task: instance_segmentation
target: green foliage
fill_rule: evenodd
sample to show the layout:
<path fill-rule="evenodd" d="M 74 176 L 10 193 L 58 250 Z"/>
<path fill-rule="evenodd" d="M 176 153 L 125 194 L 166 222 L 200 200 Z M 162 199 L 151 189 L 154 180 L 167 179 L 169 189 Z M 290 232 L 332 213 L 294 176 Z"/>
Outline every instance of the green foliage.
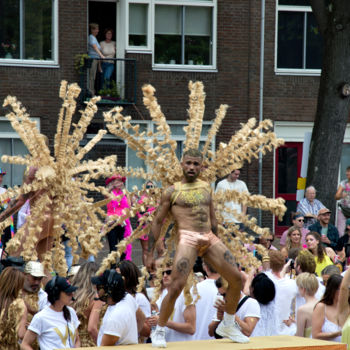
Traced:
<path fill-rule="evenodd" d="M 91 58 L 87 55 L 89 54 L 83 53 L 85 54 L 78 54 L 75 56 L 74 67 L 77 72 L 80 73 L 81 68 L 84 67 L 85 63 L 85 60 Z"/>
<path fill-rule="evenodd" d="M 115 81 L 113 79 L 110 84 L 110 88 L 106 88 L 106 87 L 98 91 L 98 94 L 102 96 L 106 96 L 110 97 L 119 98 L 120 96 L 119 90 L 117 86 Z M 106 86 L 106 81 L 104 85 Z"/>

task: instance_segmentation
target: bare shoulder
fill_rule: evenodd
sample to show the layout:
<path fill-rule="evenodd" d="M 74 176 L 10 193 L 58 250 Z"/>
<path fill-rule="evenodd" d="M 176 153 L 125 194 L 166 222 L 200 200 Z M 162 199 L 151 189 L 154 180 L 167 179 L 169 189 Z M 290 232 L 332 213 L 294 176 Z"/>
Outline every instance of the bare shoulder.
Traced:
<path fill-rule="evenodd" d="M 172 185 L 168 187 L 163 191 L 163 197 L 166 198 L 170 199 L 171 195 L 174 193 L 175 189 L 175 185 Z"/>

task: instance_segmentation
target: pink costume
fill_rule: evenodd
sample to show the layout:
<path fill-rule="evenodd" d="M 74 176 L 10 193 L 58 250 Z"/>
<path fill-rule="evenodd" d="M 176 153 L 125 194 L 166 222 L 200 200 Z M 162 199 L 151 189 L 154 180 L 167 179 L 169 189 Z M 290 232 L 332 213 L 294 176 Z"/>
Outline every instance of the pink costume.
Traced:
<path fill-rule="evenodd" d="M 120 201 L 114 200 L 110 201 L 107 205 L 107 215 L 109 216 L 116 215 L 121 216 L 125 215 L 124 211 L 122 211 L 126 208 L 130 208 L 127 197 L 126 196 L 123 192 L 122 190 L 113 189 L 112 191 L 113 195 L 117 197 L 117 196 L 124 195 L 123 196 Z M 125 229 L 124 234 L 124 238 L 129 237 L 132 233 L 132 229 L 131 224 L 129 219 L 124 220 Z M 125 259 L 127 260 L 131 260 L 132 249 L 132 245 L 128 244 L 125 251 L 126 256 Z"/>
<path fill-rule="evenodd" d="M 157 208 L 153 207 L 147 207 L 146 210 L 147 211 L 142 213 L 138 212 L 137 215 L 139 221 L 143 216 L 149 214 L 147 213 L 151 213 Z M 138 201 L 139 204 L 142 204 L 145 198 L 147 198 L 147 196 L 146 195 L 142 195 Z M 148 240 L 148 236 L 146 235 L 144 235 L 140 237 L 140 240 Z M 143 227 L 145 227 L 144 225 Z"/>

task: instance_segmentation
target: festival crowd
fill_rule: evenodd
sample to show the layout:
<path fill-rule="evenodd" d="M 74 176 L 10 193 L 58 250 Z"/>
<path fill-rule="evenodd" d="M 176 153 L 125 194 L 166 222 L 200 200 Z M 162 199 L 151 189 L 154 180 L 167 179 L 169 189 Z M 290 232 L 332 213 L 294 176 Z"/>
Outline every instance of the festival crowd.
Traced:
<path fill-rule="evenodd" d="M 0 275 L 0 349 L 49 350 L 56 348 L 123 345 L 150 342 L 152 331 L 157 327 L 161 305 L 172 283 L 173 261 L 163 261 L 164 241 L 157 246 L 158 256 L 153 265 L 142 291 L 137 288 L 141 274 L 140 270 L 131 260 L 131 245 L 127 248 L 121 259 L 101 275 L 96 276 L 99 266 L 95 261 L 87 261 L 78 266 L 70 266 L 67 276 L 57 276 L 46 272 L 39 261 L 31 261 L 24 263 L 21 259 L 9 257 L 2 260 L 3 269 Z M 311 186 L 306 189 L 304 199 L 299 202 L 296 212 L 291 213 L 291 227 L 283 233 L 277 248 L 273 245 L 275 239 L 273 235 L 257 238 L 255 243 L 265 247 L 265 254 L 259 255 L 254 246 L 245 245 L 261 260 L 261 269 L 239 269 L 242 280 L 241 294 L 234 317 L 235 324 L 245 337 L 284 335 L 293 335 L 350 344 L 350 313 L 349 300 L 350 272 L 350 214 L 350 167 L 346 171 L 347 179 L 341 182 L 335 197 L 340 202 L 336 227 L 330 222 L 331 212 L 316 197 L 316 189 Z M 171 315 L 165 326 L 165 338 L 168 342 L 212 339 L 223 337 L 217 331 L 223 322 L 227 300 L 228 283 L 206 259 L 197 258 L 194 268 L 197 285 L 191 291 L 194 300 L 199 296 L 198 300 L 187 305 L 183 291 L 177 298 Z M 107 205 L 107 215 L 122 214 L 122 209 L 130 207 L 133 200 L 141 203 L 150 192 L 145 191 L 140 198 L 128 198 L 124 186 L 126 178 L 116 175 L 106 180 L 106 187 L 118 198 Z M 239 179 L 240 171 L 236 169 L 217 185 L 216 191 L 234 190 L 248 193 L 247 186 Z M 131 234 L 132 227 L 129 221 L 107 233 L 111 251 L 124 238 Z M 158 299 L 153 303 L 156 272 L 162 270 L 161 293 Z M 227 202 L 226 207 L 239 213 L 245 213 L 247 208 L 237 203 Z M 224 220 L 238 225 L 243 231 L 245 226 L 231 215 L 223 213 Z M 147 237 L 141 237 L 145 266 L 148 247 Z M 158 208 L 151 207 L 138 214 L 139 218 L 152 212 Z M 144 186 L 149 190 L 156 186 L 149 180 Z M 6 173 L 0 170 L 1 181 Z"/>

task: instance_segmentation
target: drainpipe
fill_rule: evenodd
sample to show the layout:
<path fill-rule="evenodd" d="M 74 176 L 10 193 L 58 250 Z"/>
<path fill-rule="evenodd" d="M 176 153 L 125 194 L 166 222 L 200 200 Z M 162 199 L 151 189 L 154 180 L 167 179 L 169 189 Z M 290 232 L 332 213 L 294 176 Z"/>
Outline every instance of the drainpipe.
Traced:
<path fill-rule="evenodd" d="M 261 0 L 261 32 L 260 57 L 260 71 L 259 94 L 259 122 L 263 121 L 263 110 L 264 76 L 264 51 L 265 29 L 265 0 Z M 258 192 L 260 196 L 262 193 L 262 154 L 263 153 L 259 152 L 258 167 Z M 258 223 L 260 227 L 262 224 L 262 212 L 260 208 L 258 211 Z"/>

